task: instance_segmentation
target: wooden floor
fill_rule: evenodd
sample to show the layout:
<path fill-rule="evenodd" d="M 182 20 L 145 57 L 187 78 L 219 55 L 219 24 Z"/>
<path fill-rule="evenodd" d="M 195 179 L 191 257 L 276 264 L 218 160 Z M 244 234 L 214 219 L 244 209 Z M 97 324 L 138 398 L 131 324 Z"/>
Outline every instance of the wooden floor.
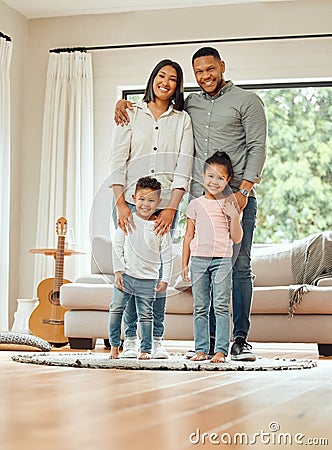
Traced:
<path fill-rule="evenodd" d="M 254 344 L 254 350 L 258 356 L 309 359 L 317 360 L 317 367 L 310 369 L 260 372 L 213 372 L 135 371 L 84 369 L 42 366 L 18 363 L 11 360 L 12 352 L 0 351 L 0 450 L 169 450 L 219 448 L 251 448 L 256 449 L 277 448 L 306 448 L 310 442 L 315 442 L 314 448 L 327 448 L 332 445 L 332 358 L 319 358 L 315 346 L 306 344 L 296 345 Z M 166 346 L 171 351 L 187 350 L 190 344 L 168 342 Z M 102 345 L 95 347 L 97 352 L 105 351 Z M 69 351 L 65 346 L 58 351 Z"/>

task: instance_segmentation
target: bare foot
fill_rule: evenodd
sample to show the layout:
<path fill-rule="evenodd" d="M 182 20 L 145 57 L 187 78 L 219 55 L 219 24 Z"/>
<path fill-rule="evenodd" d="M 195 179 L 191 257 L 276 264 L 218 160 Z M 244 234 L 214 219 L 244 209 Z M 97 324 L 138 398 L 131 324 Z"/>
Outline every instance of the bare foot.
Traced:
<path fill-rule="evenodd" d="M 225 363 L 226 361 L 225 356 L 222 352 L 218 352 L 212 357 L 211 362 L 212 363 Z"/>
<path fill-rule="evenodd" d="M 151 354 L 146 352 L 142 352 L 139 356 L 139 358 L 137 359 L 142 360 L 147 360 L 151 359 Z"/>
<path fill-rule="evenodd" d="M 190 360 L 195 361 L 202 361 L 207 360 L 207 355 L 203 352 L 199 352 L 191 358 L 190 359 Z"/>
<path fill-rule="evenodd" d="M 118 359 L 119 357 L 119 347 L 115 346 L 111 346 L 111 350 L 110 352 L 109 359 Z"/>

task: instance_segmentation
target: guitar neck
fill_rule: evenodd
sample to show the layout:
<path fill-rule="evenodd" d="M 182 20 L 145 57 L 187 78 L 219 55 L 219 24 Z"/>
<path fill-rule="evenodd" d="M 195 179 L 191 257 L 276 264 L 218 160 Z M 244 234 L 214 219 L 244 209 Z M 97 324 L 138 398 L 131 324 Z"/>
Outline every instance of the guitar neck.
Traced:
<path fill-rule="evenodd" d="M 64 256 L 65 240 L 65 236 L 58 236 L 58 242 L 56 255 L 55 272 L 55 276 L 54 289 L 55 291 L 59 291 L 62 284 L 63 284 L 64 262 Z"/>

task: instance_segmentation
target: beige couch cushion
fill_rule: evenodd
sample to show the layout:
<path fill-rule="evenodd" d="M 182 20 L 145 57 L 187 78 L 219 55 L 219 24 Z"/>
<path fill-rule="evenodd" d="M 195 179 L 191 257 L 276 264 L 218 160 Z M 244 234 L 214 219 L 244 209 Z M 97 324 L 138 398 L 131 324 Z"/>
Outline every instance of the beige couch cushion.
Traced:
<path fill-rule="evenodd" d="M 60 289 L 60 301 L 62 306 L 68 309 L 75 310 L 97 310 L 108 311 L 113 291 L 113 284 L 76 282 L 62 285 Z M 167 289 L 167 298 L 166 309 L 167 313 L 184 314 L 193 314 L 193 299 L 190 290 L 183 292 L 181 292 L 171 287 Z"/>
<path fill-rule="evenodd" d="M 171 287 L 167 289 L 167 293 L 166 312 L 168 314 L 193 314 L 193 299 L 192 294 L 190 289 L 183 291 L 179 291 Z"/>
<path fill-rule="evenodd" d="M 254 287 L 254 296 L 252 306 L 252 314 L 283 314 L 288 315 L 289 305 L 289 292 L 287 286 L 276 286 L 272 287 Z M 310 291 L 303 295 L 302 300 L 294 315 L 307 314 L 332 314 L 332 296 L 331 287 L 321 287 L 311 286 Z"/>
<path fill-rule="evenodd" d="M 252 268 L 255 276 L 254 285 L 257 286 L 287 286 L 294 283 L 291 268 L 291 244 L 279 244 L 268 246 L 254 246 L 252 250 Z"/>
<path fill-rule="evenodd" d="M 99 283 L 95 284 L 91 283 L 73 283 L 68 283 L 60 287 L 60 302 L 63 307 L 73 310 L 101 310 L 108 311 L 113 291 L 113 284 L 107 284 Z"/>

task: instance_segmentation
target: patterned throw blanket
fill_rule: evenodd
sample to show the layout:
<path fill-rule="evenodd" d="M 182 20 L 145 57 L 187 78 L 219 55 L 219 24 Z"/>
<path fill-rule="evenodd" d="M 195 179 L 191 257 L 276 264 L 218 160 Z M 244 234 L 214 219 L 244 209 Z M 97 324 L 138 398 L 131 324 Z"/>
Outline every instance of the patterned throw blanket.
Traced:
<path fill-rule="evenodd" d="M 311 286 L 316 285 L 321 278 L 332 277 L 332 231 L 314 234 L 303 239 L 294 242 L 292 247 L 291 256 L 291 263 L 294 280 L 294 285 L 289 286 L 289 317 L 293 316 L 295 310 L 301 302 L 304 294 L 310 291 Z"/>

